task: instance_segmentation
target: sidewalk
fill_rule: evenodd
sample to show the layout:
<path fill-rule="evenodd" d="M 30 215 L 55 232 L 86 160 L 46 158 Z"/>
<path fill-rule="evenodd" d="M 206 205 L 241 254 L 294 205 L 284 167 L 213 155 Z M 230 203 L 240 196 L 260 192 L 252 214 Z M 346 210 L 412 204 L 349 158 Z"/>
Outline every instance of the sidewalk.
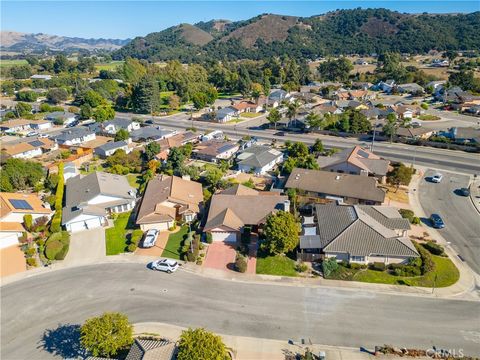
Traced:
<path fill-rule="evenodd" d="M 469 186 L 470 194 L 470 199 L 472 202 L 477 211 L 480 213 L 480 178 L 477 177 L 475 180 L 473 180 Z"/>
<path fill-rule="evenodd" d="M 312 344 L 307 344 L 309 339 L 305 339 L 306 345 L 301 345 L 300 339 L 293 339 L 293 344 L 288 344 L 288 339 L 282 340 L 234 336 L 219 334 L 228 348 L 232 349 L 235 356 L 233 360 L 284 360 L 286 355 L 290 352 L 304 354 L 307 347 L 316 355 L 321 351 L 325 352 L 326 359 L 331 360 L 362 360 L 385 359 L 395 359 L 399 357 L 388 355 L 375 356 L 356 348 L 340 347 Z M 162 323 L 151 323 L 139 323 L 134 325 L 134 331 L 136 335 L 145 334 L 151 335 L 154 334 L 175 341 L 179 339 L 181 333 L 185 328 Z"/>

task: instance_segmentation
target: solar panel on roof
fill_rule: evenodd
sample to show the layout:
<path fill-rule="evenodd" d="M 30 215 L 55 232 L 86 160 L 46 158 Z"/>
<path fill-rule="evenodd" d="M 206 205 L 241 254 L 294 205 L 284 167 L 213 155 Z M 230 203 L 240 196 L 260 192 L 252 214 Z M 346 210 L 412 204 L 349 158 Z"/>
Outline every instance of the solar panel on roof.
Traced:
<path fill-rule="evenodd" d="M 9 201 L 15 209 L 26 210 L 33 210 L 33 208 L 26 200 L 10 199 L 9 200 Z"/>
<path fill-rule="evenodd" d="M 36 140 L 33 141 L 28 143 L 31 145 L 35 147 L 39 147 L 44 145 L 43 142 Z"/>

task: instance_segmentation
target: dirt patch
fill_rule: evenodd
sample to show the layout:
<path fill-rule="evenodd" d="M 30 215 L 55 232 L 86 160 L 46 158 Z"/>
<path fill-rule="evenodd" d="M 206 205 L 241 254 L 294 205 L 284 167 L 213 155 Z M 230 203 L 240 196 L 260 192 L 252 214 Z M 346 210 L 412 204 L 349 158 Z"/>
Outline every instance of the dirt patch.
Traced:
<path fill-rule="evenodd" d="M 386 201 L 387 203 L 389 199 L 392 202 L 400 203 L 404 204 L 408 204 L 409 202 L 408 192 L 408 188 L 404 187 L 399 187 L 397 190 L 396 186 L 386 185 L 380 185 L 380 188 L 386 190 Z"/>

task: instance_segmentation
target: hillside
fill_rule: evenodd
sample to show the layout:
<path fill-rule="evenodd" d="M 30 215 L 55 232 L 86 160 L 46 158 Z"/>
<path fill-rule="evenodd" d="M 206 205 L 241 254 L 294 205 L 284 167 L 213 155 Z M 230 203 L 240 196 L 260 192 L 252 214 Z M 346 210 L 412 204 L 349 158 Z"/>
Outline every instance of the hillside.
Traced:
<path fill-rule="evenodd" d="M 356 54 L 365 55 L 390 51 L 415 54 L 428 52 L 433 49 L 441 51 L 449 49 L 460 50 L 480 49 L 480 12 L 468 14 L 405 14 L 383 9 L 356 9 L 352 10 L 341 10 L 321 15 L 304 18 L 268 14 L 264 14 L 245 21 L 231 22 L 220 20 L 199 23 L 194 26 L 181 25 L 183 30 L 179 31 L 177 26 L 160 32 L 137 38 L 114 54 L 117 60 L 128 56 L 152 60 L 152 61 L 178 59 L 185 62 L 200 61 L 207 58 L 227 59 L 265 59 L 273 56 L 290 55 L 298 58 L 315 59 L 322 56 L 346 54 Z"/>
<path fill-rule="evenodd" d="M 16 51 L 20 52 L 31 51 L 60 50 L 74 50 L 78 49 L 91 50 L 116 50 L 127 44 L 129 40 L 109 39 L 88 39 L 73 37 L 68 37 L 44 34 L 40 33 L 34 34 L 9 31 L 1 31 L 0 38 L 1 50 Z"/>

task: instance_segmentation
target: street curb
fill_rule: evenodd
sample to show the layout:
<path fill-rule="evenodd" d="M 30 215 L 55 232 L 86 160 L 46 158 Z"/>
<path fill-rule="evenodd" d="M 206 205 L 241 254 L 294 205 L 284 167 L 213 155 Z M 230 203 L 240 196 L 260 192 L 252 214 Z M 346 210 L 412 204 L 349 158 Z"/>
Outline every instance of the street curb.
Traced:
<path fill-rule="evenodd" d="M 469 184 L 469 188 L 468 186 L 470 193 L 469 198 L 472 203 L 472 204 L 478 213 L 480 214 L 480 204 L 477 205 L 477 202 L 475 201 L 472 189 L 473 188 L 476 186 L 477 186 L 475 181 L 473 181 Z M 479 184 L 478 186 L 480 186 Z"/>

